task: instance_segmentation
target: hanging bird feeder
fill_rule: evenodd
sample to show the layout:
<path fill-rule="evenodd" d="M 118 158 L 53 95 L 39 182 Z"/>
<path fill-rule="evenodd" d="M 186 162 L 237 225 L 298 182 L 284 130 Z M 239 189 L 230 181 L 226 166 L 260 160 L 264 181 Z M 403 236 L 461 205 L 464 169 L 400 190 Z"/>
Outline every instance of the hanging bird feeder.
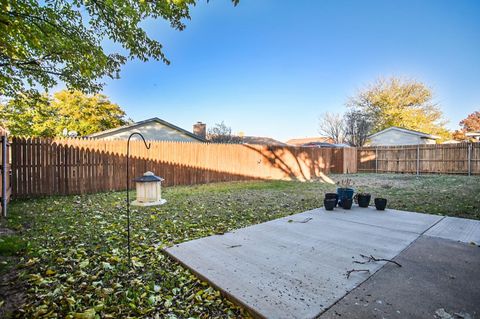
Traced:
<path fill-rule="evenodd" d="M 132 202 L 132 205 L 139 206 L 151 206 L 166 204 L 166 200 L 161 198 L 161 184 L 164 179 L 160 177 L 155 175 L 153 172 L 147 171 L 140 177 L 133 179 L 136 183 L 136 200 Z"/>

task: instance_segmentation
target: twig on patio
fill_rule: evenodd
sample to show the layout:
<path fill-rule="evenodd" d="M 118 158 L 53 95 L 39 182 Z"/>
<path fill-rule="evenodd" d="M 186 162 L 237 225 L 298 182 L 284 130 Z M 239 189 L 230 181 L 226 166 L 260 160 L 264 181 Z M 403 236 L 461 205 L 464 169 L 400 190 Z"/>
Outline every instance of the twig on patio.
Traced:
<path fill-rule="evenodd" d="M 360 264 L 364 264 L 374 261 L 372 262 L 377 262 L 381 261 L 390 262 L 395 264 L 399 267 L 402 267 L 402 265 L 394 260 L 382 258 L 377 258 L 372 255 L 368 256 L 361 254 L 360 255 L 361 257 L 367 260 L 363 261 L 352 261 L 355 263 Z"/>
<path fill-rule="evenodd" d="M 345 275 L 348 280 L 349 278 L 351 274 L 351 273 L 356 272 L 366 272 L 370 273 L 370 270 L 366 269 L 350 269 L 352 270 L 348 270 Z"/>
<path fill-rule="evenodd" d="M 287 221 L 290 223 L 306 223 L 313 219 L 312 217 L 309 217 L 305 219 L 300 221 L 292 220 L 291 219 Z"/>
<path fill-rule="evenodd" d="M 231 249 L 229 248 L 235 248 L 243 246 L 240 244 L 236 244 L 238 245 L 227 245 L 227 248 Z"/>

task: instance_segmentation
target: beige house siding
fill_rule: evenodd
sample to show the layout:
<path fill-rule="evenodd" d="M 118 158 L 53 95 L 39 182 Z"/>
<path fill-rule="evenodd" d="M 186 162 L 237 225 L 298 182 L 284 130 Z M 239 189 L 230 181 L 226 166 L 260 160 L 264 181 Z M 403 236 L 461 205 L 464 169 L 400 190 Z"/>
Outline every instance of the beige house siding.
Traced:
<path fill-rule="evenodd" d="M 159 123 L 150 123 L 142 126 L 111 134 L 100 138 L 107 140 L 120 140 L 127 139 L 131 133 L 136 132 L 140 133 L 144 136 L 146 140 L 163 140 L 172 141 L 195 142 L 199 141 L 195 139 L 169 127 L 167 127 Z"/>
<path fill-rule="evenodd" d="M 401 131 L 395 130 L 390 130 L 388 131 L 382 132 L 379 134 L 370 138 L 368 145 L 374 146 L 378 146 L 385 145 L 383 146 L 394 145 L 406 145 L 429 144 L 434 144 L 436 143 L 434 139 L 422 137 L 418 135 Z"/>
<path fill-rule="evenodd" d="M 192 133 L 167 122 L 157 118 L 155 118 L 131 124 L 126 126 L 113 129 L 92 134 L 88 137 L 93 138 L 107 140 L 126 140 L 133 133 L 140 133 L 144 136 L 146 140 L 171 141 L 180 142 L 205 142 L 204 139 Z"/>

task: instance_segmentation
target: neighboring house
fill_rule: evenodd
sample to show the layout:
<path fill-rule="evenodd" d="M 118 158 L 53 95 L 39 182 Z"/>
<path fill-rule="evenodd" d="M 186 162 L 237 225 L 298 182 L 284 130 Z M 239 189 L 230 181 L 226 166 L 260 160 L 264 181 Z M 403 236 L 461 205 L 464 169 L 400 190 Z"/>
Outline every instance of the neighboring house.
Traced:
<path fill-rule="evenodd" d="M 477 141 L 480 141 L 480 131 L 475 131 L 477 132 L 469 132 L 465 133 L 466 136 L 474 139 Z"/>
<path fill-rule="evenodd" d="M 462 141 L 456 140 L 447 140 L 441 143 L 444 144 L 457 144 L 462 143 Z"/>
<path fill-rule="evenodd" d="M 195 134 L 158 118 L 152 118 L 146 120 L 108 130 L 95 133 L 87 136 L 91 138 L 110 140 L 126 140 L 132 132 L 136 132 L 140 133 L 144 136 L 146 140 L 173 141 L 188 142 L 205 142 L 206 130 L 206 125 L 198 121 L 193 127 Z"/>
<path fill-rule="evenodd" d="M 412 130 L 402 128 L 393 126 L 376 133 L 369 136 L 367 145 L 372 146 L 406 145 L 429 144 L 435 144 L 439 137 L 429 134 Z"/>
<path fill-rule="evenodd" d="M 331 138 L 327 137 L 312 137 L 308 138 L 299 138 L 291 139 L 286 142 L 289 145 L 298 146 L 302 146 L 306 144 L 313 143 L 326 143 L 333 144 L 334 142 Z"/>
<path fill-rule="evenodd" d="M 287 144 L 279 141 L 272 138 L 267 137 L 247 136 L 243 136 L 242 139 L 242 144 L 261 145 L 284 146 L 287 146 Z"/>
<path fill-rule="evenodd" d="M 326 147 L 334 147 L 334 144 L 323 142 L 311 142 L 298 146 L 305 147 L 315 147 L 319 148 Z"/>
<path fill-rule="evenodd" d="M 351 147 L 351 146 L 345 143 L 340 143 L 332 144 L 334 143 L 316 142 L 310 142 L 299 146 L 303 147 L 307 147 L 326 148 L 344 148 Z"/>

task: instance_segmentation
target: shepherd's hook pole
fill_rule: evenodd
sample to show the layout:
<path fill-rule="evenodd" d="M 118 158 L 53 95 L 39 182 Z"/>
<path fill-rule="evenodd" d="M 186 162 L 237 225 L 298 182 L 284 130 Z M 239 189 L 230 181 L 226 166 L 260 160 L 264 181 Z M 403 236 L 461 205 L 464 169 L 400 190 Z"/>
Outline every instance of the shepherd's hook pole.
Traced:
<path fill-rule="evenodd" d="M 127 192 L 127 235 L 128 257 L 128 261 L 130 265 L 131 263 L 130 242 L 130 199 L 129 194 L 130 186 L 129 165 L 129 160 L 130 150 L 129 152 L 131 138 L 135 135 L 139 135 L 142 139 L 147 149 L 150 149 L 151 144 L 149 143 L 147 144 L 145 139 L 143 135 L 137 132 L 135 132 L 129 135 L 127 142 L 127 156 L 126 160 Z"/>

